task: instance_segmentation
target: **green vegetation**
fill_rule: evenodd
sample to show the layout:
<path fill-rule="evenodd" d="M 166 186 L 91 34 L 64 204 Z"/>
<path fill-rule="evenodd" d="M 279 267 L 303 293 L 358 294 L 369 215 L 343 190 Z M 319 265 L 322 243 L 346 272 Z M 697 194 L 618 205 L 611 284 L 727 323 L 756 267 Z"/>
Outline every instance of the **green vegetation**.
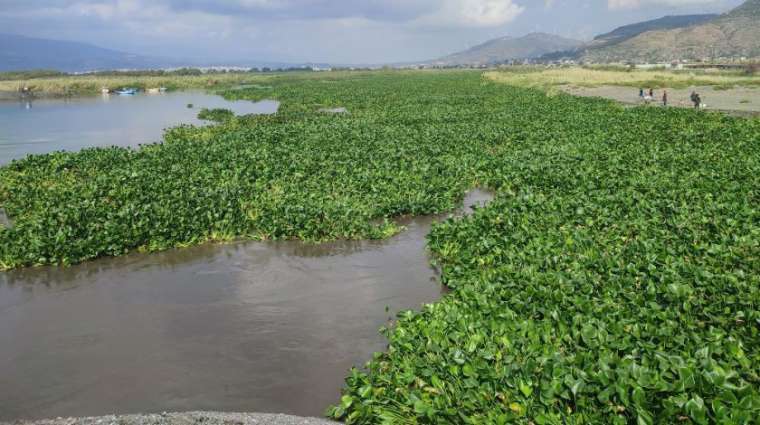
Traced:
<path fill-rule="evenodd" d="M 226 92 L 227 97 L 256 100 L 271 98 L 283 102 L 275 116 L 241 117 L 216 126 L 169 130 L 164 143 L 135 150 L 111 147 L 30 157 L 0 169 L 0 204 L 15 222 L 11 229 L 0 229 L 0 261 L 3 267 L 72 262 L 139 249 L 152 250 L 231 238 L 324 240 L 340 238 L 383 238 L 399 231 L 389 218 L 405 214 L 429 214 L 453 209 L 468 188 L 482 186 L 496 190 L 497 199 L 471 216 L 435 225 L 428 242 L 451 293 L 419 312 L 405 312 L 387 333 L 389 349 L 374 356 L 365 369 L 351 371 L 343 397 L 328 413 L 349 423 L 552 424 L 754 423 L 760 412 L 760 121 L 672 108 L 623 108 L 614 103 L 497 84 L 475 73 L 393 72 L 364 74 L 280 76 L 267 81 L 271 89 L 242 89 Z M 352 114 L 326 115 L 318 110 L 343 104 Z"/>
<path fill-rule="evenodd" d="M 24 80 L 40 78 L 44 78 L 59 77 L 67 75 L 59 71 L 51 70 L 32 70 L 30 71 L 10 71 L 0 72 L 0 81 Z"/>
<path fill-rule="evenodd" d="M 6 78 L 0 78 L 0 92 L 17 92 L 27 86 L 35 95 L 52 97 L 93 95 L 100 94 L 103 88 L 114 90 L 126 87 L 132 87 L 144 90 L 151 88 L 165 87 L 171 90 L 204 89 L 220 90 L 237 85 L 246 84 L 264 83 L 271 77 L 263 74 L 247 73 L 208 73 L 204 74 L 197 70 L 188 69 L 173 71 L 107 72 L 93 74 L 79 75 L 53 74 L 47 76 L 45 72 L 27 73 L 21 73 L 17 75 L 6 74 Z"/>
<path fill-rule="evenodd" d="M 234 118 L 235 116 L 234 112 L 228 109 L 220 108 L 211 109 L 203 108 L 197 115 L 198 119 L 211 121 L 215 122 L 220 123 L 227 121 Z"/>

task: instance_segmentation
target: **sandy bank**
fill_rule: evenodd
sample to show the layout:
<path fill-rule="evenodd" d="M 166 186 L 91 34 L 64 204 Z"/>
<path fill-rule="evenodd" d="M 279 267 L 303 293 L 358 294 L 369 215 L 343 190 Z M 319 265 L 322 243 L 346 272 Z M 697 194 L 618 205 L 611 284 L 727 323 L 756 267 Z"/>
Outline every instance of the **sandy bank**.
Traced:
<path fill-rule="evenodd" d="M 693 90 L 699 93 L 708 110 L 732 112 L 736 112 L 746 115 L 760 115 L 760 88 L 740 87 L 718 90 L 708 86 L 703 87 L 694 87 L 683 89 L 668 89 L 669 107 L 694 107 L 689 98 Z M 600 97 L 614 100 L 628 104 L 644 104 L 639 97 L 637 88 L 620 86 L 579 87 L 575 86 L 561 86 L 562 90 L 570 94 L 587 97 Z M 663 93 L 662 89 L 656 89 L 654 99 L 651 105 L 660 106 Z"/>

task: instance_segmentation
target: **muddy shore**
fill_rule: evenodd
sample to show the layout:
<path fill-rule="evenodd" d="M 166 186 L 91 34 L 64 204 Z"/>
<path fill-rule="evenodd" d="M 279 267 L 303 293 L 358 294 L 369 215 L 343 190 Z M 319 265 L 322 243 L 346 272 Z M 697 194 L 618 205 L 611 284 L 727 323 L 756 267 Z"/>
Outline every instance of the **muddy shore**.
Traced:
<path fill-rule="evenodd" d="M 185 413 L 170 413 L 135 415 L 112 415 L 99 417 L 79 418 L 59 418 L 46 420 L 28 421 L 0 422 L 0 425 L 188 425 L 193 424 L 216 425 L 334 425 L 338 423 L 318 418 L 311 418 L 274 414 L 244 413 L 198 412 L 187 412 Z"/>
<path fill-rule="evenodd" d="M 741 116 L 760 116 L 760 88 L 744 87 L 738 87 L 717 90 L 712 87 L 706 86 L 702 87 L 693 87 L 681 89 L 668 89 L 668 107 L 690 108 L 694 106 L 690 100 L 690 96 L 693 91 L 699 93 L 708 111 L 718 111 Z M 613 100 L 630 105 L 641 105 L 645 104 L 639 96 L 637 88 L 620 86 L 579 87 L 574 86 L 564 86 L 560 87 L 564 92 L 578 96 L 589 97 L 599 97 Z M 662 106 L 663 89 L 656 89 L 650 106 Z"/>

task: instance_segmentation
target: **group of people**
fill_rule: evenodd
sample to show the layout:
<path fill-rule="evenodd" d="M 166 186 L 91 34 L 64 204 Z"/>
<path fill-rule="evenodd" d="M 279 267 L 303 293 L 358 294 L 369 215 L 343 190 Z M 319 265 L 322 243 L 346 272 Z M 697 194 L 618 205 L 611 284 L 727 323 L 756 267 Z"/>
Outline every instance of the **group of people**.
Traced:
<path fill-rule="evenodd" d="M 639 97 L 648 103 L 654 100 L 655 96 L 654 89 L 650 88 L 648 91 L 648 95 L 646 94 L 644 89 L 640 87 Z M 662 101 L 663 106 L 668 106 L 668 95 L 667 90 L 663 90 Z"/>
<path fill-rule="evenodd" d="M 648 95 L 646 94 L 644 89 L 640 87 L 639 93 L 639 97 L 647 103 L 652 102 L 655 98 L 654 88 L 651 88 L 648 91 Z M 699 109 L 702 104 L 702 100 L 700 95 L 696 92 L 692 92 L 690 97 L 691 101 L 694 105 L 694 109 Z M 668 107 L 668 94 L 667 90 L 663 90 L 662 99 L 661 97 L 663 106 Z"/>

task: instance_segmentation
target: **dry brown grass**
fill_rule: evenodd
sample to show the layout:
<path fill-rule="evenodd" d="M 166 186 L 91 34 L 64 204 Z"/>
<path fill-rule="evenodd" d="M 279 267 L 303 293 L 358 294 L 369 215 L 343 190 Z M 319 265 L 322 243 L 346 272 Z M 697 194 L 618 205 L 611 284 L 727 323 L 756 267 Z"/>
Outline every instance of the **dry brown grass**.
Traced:
<path fill-rule="evenodd" d="M 599 70 L 577 67 L 534 70 L 518 72 L 504 71 L 487 72 L 484 76 L 495 81 L 523 87 L 535 87 L 547 89 L 558 86 L 566 86 L 593 87 L 609 85 L 639 87 L 668 88 L 683 88 L 693 86 L 712 86 L 727 87 L 736 85 L 743 86 L 753 86 L 760 85 L 760 76 L 752 76 L 724 73 L 692 73 L 680 71 L 676 72 L 664 70 L 639 70 L 627 71 Z"/>

